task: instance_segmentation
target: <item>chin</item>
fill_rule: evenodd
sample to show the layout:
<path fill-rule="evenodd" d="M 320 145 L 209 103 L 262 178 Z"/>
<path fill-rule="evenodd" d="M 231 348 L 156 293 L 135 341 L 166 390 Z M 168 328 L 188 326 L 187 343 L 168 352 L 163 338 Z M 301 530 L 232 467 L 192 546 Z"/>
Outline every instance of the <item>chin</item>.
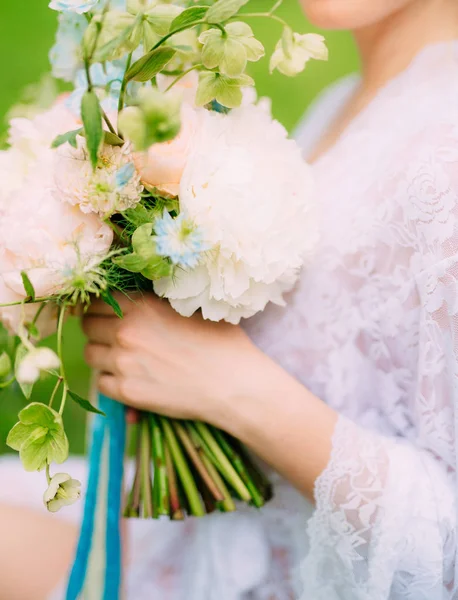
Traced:
<path fill-rule="evenodd" d="M 335 30 L 345 29 L 356 30 L 373 25 L 385 19 L 404 7 L 412 1 L 410 0 L 301 0 L 302 5 L 309 20 L 316 26 L 324 29 Z"/>

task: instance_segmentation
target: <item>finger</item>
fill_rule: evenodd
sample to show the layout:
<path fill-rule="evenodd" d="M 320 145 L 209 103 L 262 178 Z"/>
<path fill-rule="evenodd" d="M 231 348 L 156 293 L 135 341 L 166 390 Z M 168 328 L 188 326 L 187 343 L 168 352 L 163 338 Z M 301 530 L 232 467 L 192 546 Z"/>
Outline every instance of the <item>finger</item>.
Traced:
<path fill-rule="evenodd" d="M 88 344 L 85 349 L 85 359 L 89 366 L 98 371 L 111 374 L 117 373 L 116 362 L 113 355 L 113 349 L 104 345 Z"/>
<path fill-rule="evenodd" d="M 119 379 L 113 375 L 107 374 L 101 374 L 98 379 L 98 389 L 102 394 L 119 402 L 123 401 L 120 388 Z"/>
<path fill-rule="evenodd" d="M 101 344 L 111 346 L 116 343 L 117 333 L 121 324 L 121 320 L 117 317 L 101 316 L 85 316 L 83 320 L 83 330 L 91 343 Z"/>

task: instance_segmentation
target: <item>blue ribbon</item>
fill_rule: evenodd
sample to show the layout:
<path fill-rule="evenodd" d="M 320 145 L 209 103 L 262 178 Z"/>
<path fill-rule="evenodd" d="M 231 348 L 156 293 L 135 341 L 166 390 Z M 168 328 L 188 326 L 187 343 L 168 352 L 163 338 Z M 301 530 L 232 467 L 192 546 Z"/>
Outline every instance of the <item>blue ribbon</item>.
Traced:
<path fill-rule="evenodd" d="M 103 600 L 120 600 L 122 565 L 121 537 L 120 524 L 122 496 L 123 464 L 126 440 L 125 409 L 122 405 L 104 396 L 99 395 L 99 407 L 107 416 L 96 415 L 93 420 L 91 449 L 90 453 L 88 486 L 80 535 L 75 558 L 68 584 L 66 600 L 78 600 L 87 588 L 91 588 L 91 597 Z M 96 582 L 89 580 L 97 574 Z M 104 519 L 105 523 L 100 523 L 100 519 Z M 96 564 L 96 569 L 89 567 Z"/>

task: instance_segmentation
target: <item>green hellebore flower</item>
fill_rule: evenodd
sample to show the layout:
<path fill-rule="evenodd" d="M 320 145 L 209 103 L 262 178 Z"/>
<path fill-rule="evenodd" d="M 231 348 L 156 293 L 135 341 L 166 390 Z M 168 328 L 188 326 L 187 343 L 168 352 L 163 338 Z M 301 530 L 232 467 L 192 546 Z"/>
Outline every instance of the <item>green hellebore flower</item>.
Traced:
<path fill-rule="evenodd" d="M 127 5 L 127 10 L 132 16 L 142 15 L 141 32 L 142 41 L 145 51 L 149 51 L 160 39 L 169 33 L 172 22 L 184 9 L 173 4 L 166 4 L 157 0 L 128 0 Z"/>
<path fill-rule="evenodd" d="M 222 105 L 228 108 L 236 108 L 240 106 L 243 98 L 242 87 L 254 85 L 254 80 L 246 74 L 241 75 L 235 78 L 230 78 L 219 73 L 211 72 L 201 72 L 196 98 L 196 106 L 203 106 L 215 100 Z"/>
<path fill-rule="evenodd" d="M 250 26 L 242 22 L 234 22 L 226 25 L 224 34 L 220 29 L 214 28 L 207 30 L 200 35 L 199 40 L 203 45 L 202 58 L 202 62 L 207 69 L 213 69 L 218 68 L 219 72 L 229 77 L 236 77 L 241 75 L 245 71 L 248 61 L 255 62 L 264 56 L 265 52 L 263 45 L 256 39 Z"/>
<path fill-rule="evenodd" d="M 284 33 L 283 38 L 278 42 L 270 62 L 270 71 L 272 72 L 276 69 L 285 75 L 291 77 L 295 76 L 304 70 L 307 62 L 312 59 L 319 60 L 328 60 L 328 50 L 325 43 L 325 38 L 318 34 L 303 34 L 293 33 L 288 28 Z"/>
<path fill-rule="evenodd" d="M 48 464 L 54 462 L 59 464 L 67 460 L 69 448 L 68 440 L 63 427 L 62 417 L 55 411 L 42 403 L 31 403 L 19 413 L 19 421 L 10 431 L 7 438 L 7 445 L 13 449 L 19 452 L 21 460 L 26 471 L 40 471 Z"/>
<path fill-rule="evenodd" d="M 127 53 L 133 51 L 139 46 L 142 36 L 141 19 L 129 13 L 118 10 L 112 10 L 103 15 L 98 15 L 94 16 L 85 33 L 83 42 L 85 54 L 89 56 L 93 55 L 94 59 L 98 61 L 111 61 L 120 58 Z"/>
<path fill-rule="evenodd" d="M 73 504 L 81 497 L 81 484 L 78 480 L 72 479 L 69 474 L 59 473 L 52 477 L 48 487 L 44 494 L 43 498 L 45 505 L 49 511 L 54 513 L 59 511 L 62 508 Z"/>

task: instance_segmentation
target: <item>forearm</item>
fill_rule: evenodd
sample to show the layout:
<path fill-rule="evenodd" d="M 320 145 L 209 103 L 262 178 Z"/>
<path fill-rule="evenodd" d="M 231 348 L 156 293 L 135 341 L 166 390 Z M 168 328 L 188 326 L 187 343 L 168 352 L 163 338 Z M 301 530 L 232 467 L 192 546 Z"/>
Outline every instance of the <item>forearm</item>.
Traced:
<path fill-rule="evenodd" d="M 256 368 L 247 370 L 251 375 L 239 396 L 228 402 L 218 424 L 249 446 L 256 454 L 279 472 L 307 497 L 313 500 L 313 492 L 315 481 L 328 464 L 331 452 L 332 437 L 337 420 L 337 413 L 312 394 L 296 380 L 268 358 L 264 357 L 256 362 Z"/>

